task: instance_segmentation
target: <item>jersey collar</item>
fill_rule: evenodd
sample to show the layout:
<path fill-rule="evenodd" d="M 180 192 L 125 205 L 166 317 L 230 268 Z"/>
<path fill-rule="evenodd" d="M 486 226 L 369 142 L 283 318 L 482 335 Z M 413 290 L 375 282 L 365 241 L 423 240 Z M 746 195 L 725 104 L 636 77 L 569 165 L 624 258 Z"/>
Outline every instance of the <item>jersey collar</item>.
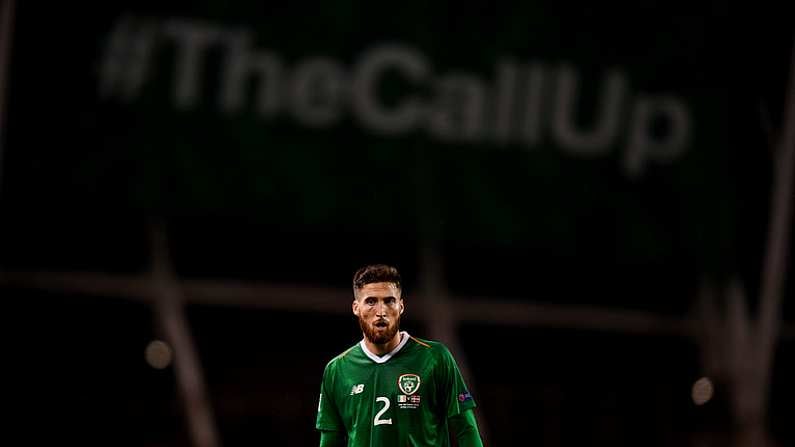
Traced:
<path fill-rule="evenodd" d="M 365 355 L 373 361 L 380 364 L 387 361 L 401 350 L 409 340 L 410 336 L 407 331 L 400 331 L 401 339 L 400 343 L 390 352 L 380 357 L 373 353 L 369 351 L 366 346 L 364 337 L 360 342 L 360 346 Z"/>

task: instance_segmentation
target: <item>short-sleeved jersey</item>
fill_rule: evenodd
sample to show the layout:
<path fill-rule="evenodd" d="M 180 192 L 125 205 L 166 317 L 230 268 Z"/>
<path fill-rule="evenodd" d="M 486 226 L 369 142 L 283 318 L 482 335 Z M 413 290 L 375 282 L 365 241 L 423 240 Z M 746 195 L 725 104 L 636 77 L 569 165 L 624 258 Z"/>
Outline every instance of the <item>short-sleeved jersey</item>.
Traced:
<path fill-rule="evenodd" d="M 466 387 L 457 365 L 450 352 L 442 343 L 414 338 L 405 332 L 401 332 L 401 342 L 392 352 L 380 357 L 368 351 L 363 340 L 329 362 L 324 371 L 316 424 L 317 429 L 347 433 L 349 447 L 449 447 L 447 419 L 475 407 L 475 402 Z"/>

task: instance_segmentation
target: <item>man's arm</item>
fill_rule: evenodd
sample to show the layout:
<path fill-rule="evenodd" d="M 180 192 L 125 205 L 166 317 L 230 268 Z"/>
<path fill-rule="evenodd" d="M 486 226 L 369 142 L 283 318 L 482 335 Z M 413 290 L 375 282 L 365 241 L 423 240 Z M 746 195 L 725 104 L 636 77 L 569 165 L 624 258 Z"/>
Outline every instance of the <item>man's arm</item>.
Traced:
<path fill-rule="evenodd" d="M 448 420 L 450 431 L 456 440 L 459 447 L 483 447 L 473 409 L 468 409 L 457 415 L 450 417 Z"/>
<path fill-rule="evenodd" d="M 334 361 L 331 361 L 325 368 L 321 385 L 316 423 L 316 428 L 321 432 L 320 447 L 345 447 L 347 443 L 344 425 L 334 400 L 335 396 L 335 386 Z"/>
<path fill-rule="evenodd" d="M 437 369 L 439 392 L 446 396 L 445 409 L 448 419 L 448 426 L 450 433 L 456 440 L 459 447 L 483 447 L 473 410 L 476 406 L 474 399 L 468 390 L 459 369 L 449 350 L 446 346 L 440 344 L 441 348 L 441 358 Z"/>
<path fill-rule="evenodd" d="M 321 433 L 320 443 L 320 447 L 346 447 L 347 443 L 344 432 L 335 431 L 331 431 L 323 430 Z"/>

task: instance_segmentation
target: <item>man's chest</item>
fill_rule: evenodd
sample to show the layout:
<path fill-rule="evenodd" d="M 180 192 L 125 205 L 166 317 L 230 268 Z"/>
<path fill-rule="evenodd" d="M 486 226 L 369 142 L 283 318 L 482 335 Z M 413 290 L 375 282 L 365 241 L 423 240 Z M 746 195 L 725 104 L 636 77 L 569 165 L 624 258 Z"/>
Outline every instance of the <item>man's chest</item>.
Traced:
<path fill-rule="evenodd" d="M 414 412 L 430 412 L 436 406 L 437 394 L 432 365 L 403 363 L 396 362 L 392 364 L 371 364 L 356 368 L 346 368 L 338 378 L 337 394 L 336 399 L 341 408 L 342 414 L 351 420 L 363 418 L 373 419 L 375 424 L 386 423 L 393 415 L 400 418 L 411 417 Z"/>

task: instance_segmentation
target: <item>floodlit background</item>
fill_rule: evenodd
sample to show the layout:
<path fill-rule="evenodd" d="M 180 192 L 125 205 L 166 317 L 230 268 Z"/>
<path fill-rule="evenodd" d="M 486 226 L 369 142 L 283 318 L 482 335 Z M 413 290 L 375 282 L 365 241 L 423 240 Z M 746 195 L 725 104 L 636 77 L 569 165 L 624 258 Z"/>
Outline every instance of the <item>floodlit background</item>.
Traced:
<path fill-rule="evenodd" d="M 4 306 L 8 407 L 24 426 L 24 446 L 53 439 L 66 444 L 128 446 L 313 446 L 319 441 L 313 425 L 324 364 L 362 338 L 350 309 L 352 273 L 365 263 L 391 263 L 402 271 L 407 309 L 402 326 L 415 336 L 444 341 L 454 353 L 478 403 L 477 415 L 487 446 L 782 446 L 795 444 L 791 414 L 795 407 L 795 314 L 791 259 L 795 118 L 792 16 L 785 7 L 747 9 L 743 31 L 730 26 L 727 0 L 586 2 L 533 0 L 510 6 L 458 1 L 375 6 L 368 2 L 112 2 L 94 6 L 3 0 L 0 28 L 0 290 Z"/>

